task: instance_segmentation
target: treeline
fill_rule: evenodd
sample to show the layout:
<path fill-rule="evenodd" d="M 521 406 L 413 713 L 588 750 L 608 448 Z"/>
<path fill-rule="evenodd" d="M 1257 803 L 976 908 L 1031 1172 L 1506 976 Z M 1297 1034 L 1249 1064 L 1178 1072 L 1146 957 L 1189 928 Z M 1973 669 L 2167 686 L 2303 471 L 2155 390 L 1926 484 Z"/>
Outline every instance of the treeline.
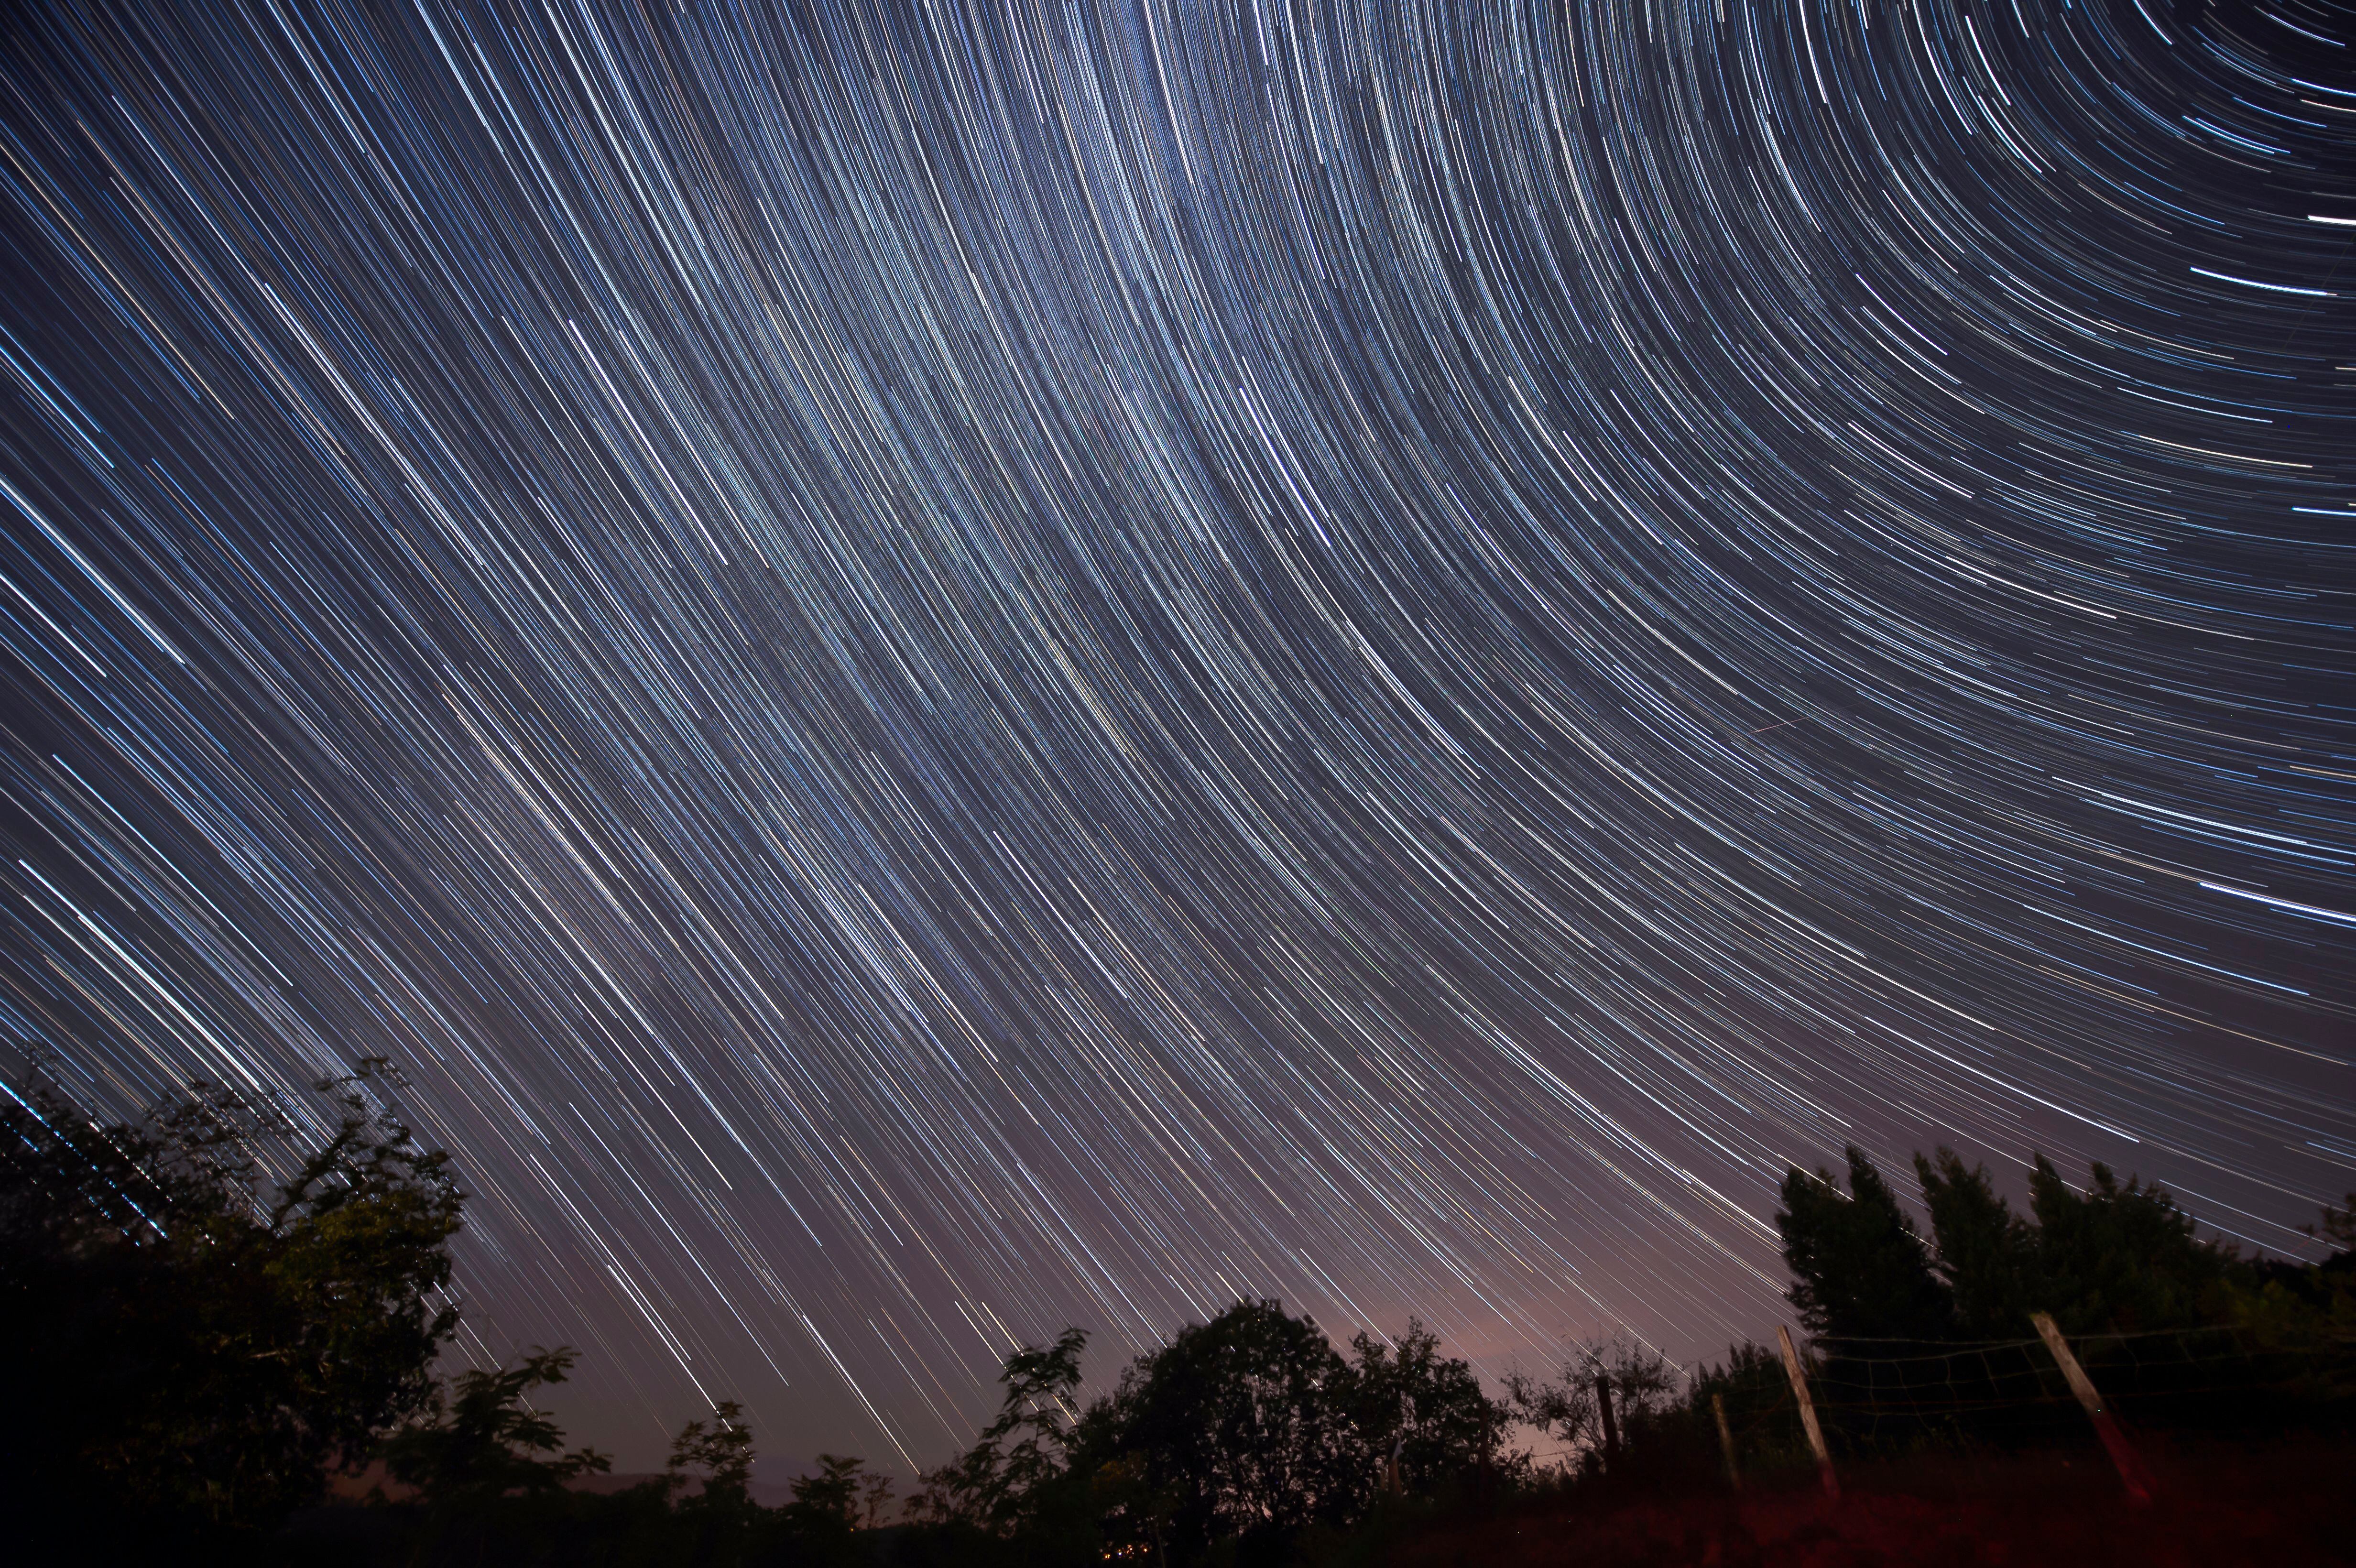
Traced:
<path fill-rule="evenodd" d="M 589 1489 L 610 1458 L 568 1443 L 541 1403 L 574 1362 L 569 1349 L 437 1380 L 432 1368 L 457 1328 L 448 1253 L 466 1203 L 445 1154 L 426 1149 L 386 1106 L 391 1071 L 377 1061 L 320 1087 L 334 1125 L 313 1136 L 272 1102 L 202 1084 L 135 1124 L 94 1125 L 51 1092 L 10 1088 L 0 1110 L 0 1339 L 17 1368 L 0 1460 L 14 1538 L 69 1541 L 77 1557 L 401 1563 L 782 1564 L 1305 1563 L 1366 1560 L 1390 1531 L 1539 1491 L 1680 1490 L 1803 1458 L 1789 1379 L 1779 1352 L 1747 1343 L 1692 1372 L 1624 1341 L 1590 1347 L 1550 1380 L 1511 1376 L 1494 1392 L 1413 1320 L 1395 1338 L 1360 1333 L 1344 1348 L 1276 1301 L 1243 1301 L 1130 1363 L 1105 1395 L 1083 1402 L 1080 1330 L 1007 1359 L 997 1417 L 907 1499 L 856 1459 L 825 1456 L 777 1509 L 751 1496 L 755 1436 L 734 1402 L 684 1425 L 661 1476 L 626 1489 Z M 2321 1266 L 2249 1259 L 2203 1237 L 2169 1195 L 2096 1168 L 2082 1191 L 2039 1158 L 2020 1212 L 1947 1150 L 1915 1161 L 1927 1237 L 1866 1157 L 1851 1148 L 1846 1178 L 1791 1171 L 1777 1221 L 1834 1441 L 1850 1450 L 2037 1436 L 2004 1413 L 2051 1405 L 2028 1315 L 2050 1312 L 2104 1378 L 2154 1363 L 2149 1345 L 2222 1335 L 2243 1380 L 2287 1409 L 2340 1411 L 2356 1379 L 2356 1230 L 2348 1209 L 2327 1210 L 2318 1233 L 2337 1249 Z M 379 1465 L 387 1483 L 369 1506 L 323 1506 L 329 1477 Z M 2215 1402 L 2167 1406 L 2188 1420 L 2213 1417 Z M 1535 1431 L 1558 1463 L 1537 1463 L 1523 1446 Z"/>
<path fill-rule="evenodd" d="M 2199 1236 L 2193 1219 L 2166 1192 L 2094 1164 L 2091 1187 L 2076 1190 L 2040 1155 L 2027 1174 L 2029 1211 L 2018 1212 L 1997 1192 L 1986 1167 L 1967 1168 L 1951 1149 L 1913 1159 L 1922 1205 L 1932 1225 L 1923 1238 L 1885 1179 L 1860 1150 L 1849 1148 L 1847 1189 L 1827 1171 L 1789 1173 L 1783 1186 L 1779 1226 L 1784 1256 L 1795 1280 L 1789 1296 L 1813 1337 L 1841 1341 L 2000 1341 L 2025 1338 L 2030 1312 L 2050 1312 L 2066 1334 L 2129 1334 L 2263 1320 L 2308 1308 L 2319 1329 L 2349 1307 L 2348 1211 L 2326 1210 L 2321 1233 L 2341 1254 L 2319 1269 L 2241 1257 L 2233 1248 Z"/>
<path fill-rule="evenodd" d="M 2026 1212 L 1997 1193 L 1988 1172 L 1944 1148 L 1912 1162 L 1930 1235 L 1922 1234 L 1887 1181 L 1860 1150 L 1849 1148 L 1846 1188 L 1827 1171 L 1788 1173 L 1777 1221 L 1793 1284 L 1788 1296 L 1810 1336 L 1837 1424 L 1854 1445 L 1903 1445 L 1935 1437 L 2002 1441 L 2050 1432 L 2062 1383 L 2051 1355 L 2039 1348 L 2031 1314 L 2049 1315 L 2110 1400 L 2156 1423 L 2211 1427 L 2303 1419 L 2356 1391 L 2356 1193 L 2308 1230 L 2334 1251 L 2319 1266 L 2248 1256 L 2200 1232 L 2170 1194 L 2094 1164 L 2088 1187 L 2075 1189 L 2040 1155 L 2026 1174 Z"/>
<path fill-rule="evenodd" d="M 312 1137 L 289 1108 L 215 1084 L 198 1084 L 138 1122 L 97 1125 L 49 1089 L 8 1087 L 0 1112 L 0 1337 L 15 1370 L 10 1421 L 0 1423 L 0 1480 L 15 1539 L 53 1538 L 87 1561 L 332 1555 L 340 1563 L 843 1563 L 866 1561 L 1054 1563 L 1127 1554 L 1192 1563 L 1226 1542 L 1249 1558 L 1363 1519 L 1379 1495 L 1451 1496 L 1515 1485 L 1526 1465 L 1503 1449 L 1514 1411 L 1412 1321 L 1395 1340 L 1361 1334 L 1343 1354 L 1314 1324 L 1271 1301 L 1241 1303 L 1131 1364 L 1110 1396 L 1079 1405 L 1081 1333 L 1009 1358 L 1000 1415 L 905 1503 L 859 1460 L 826 1456 L 779 1509 L 752 1499 L 753 1435 L 733 1402 L 685 1425 L 661 1477 L 618 1491 L 584 1489 L 611 1458 L 568 1443 L 541 1404 L 575 1360 L 567 1348 L 437 1381 L 432 1368 L 457 1328 L 448 1253 L 466 1204 L 447 1154 L 424 1148 L 386 1104 L 398 1078 L 372 1061 L 353 1075 L 320 1084 L 334 1125 Z M 376 1507 L 321 1508 L 331 1475 L 381 1472 Z"/>

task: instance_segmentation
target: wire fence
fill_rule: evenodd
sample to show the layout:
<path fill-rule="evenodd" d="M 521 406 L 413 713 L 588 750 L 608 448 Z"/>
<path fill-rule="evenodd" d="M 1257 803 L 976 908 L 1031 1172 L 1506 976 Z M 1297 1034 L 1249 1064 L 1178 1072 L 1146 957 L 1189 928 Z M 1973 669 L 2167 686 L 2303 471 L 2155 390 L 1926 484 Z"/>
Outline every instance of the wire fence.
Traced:
<path fill-rule="evenodd" d="M 2041 1339 L 1926 1345 L 1903 1341 L 1823 1339 L 1816 1342 L 1813 1381 L 1825 1391 L 1817 1397 L 1831 1411 L 1867 1416 L 1925 1416 L 2070 1406 L 2076 1403 L 2060 1366 Z M 2135 1333 L 2109 1332 L 2075 1337 L 2070 1348 L 2108 1401 L 2126 1405 L 2192 1401 L 2213 1395 L 2294 1394 L 2312 1376 L 2312 1357 L 2260 1346 L 2248 1332 L 2230 1325 Z"/>
<path fill-rule="evenodd" d="M 2019 1442 L 2083 1436 L 2088 1418 L 2054 1354 L 2040 1337 L 1940 1343 L 1835 1337 L 1815 1339 L 1806 1369 L 1812 1400 L 1841 1446 L 1866 1450 L 1941 1437 Z M 2136 1332 L 2108 1331 L 2072 1337 L 2068 1346 L 2105 1406 L 2136 1424 L 2210 1426 L 2261 1420 L 2297 1404 L 2344 1392 L 2345 1352 L 2267 1345 L 2244 1328 L 2222 1325 Z M 1796 1401 L 1786 1392 L 1773 1410 L 1751 1412 L 1747 1426 L 1759 1429 L 1776 1420 L 1796 1430 Z"/>
<path fill-rule="evenodd" d="M 1845 1459 L 1943 1449 L 2092 1445 L 2101 1435 L 2052 1351 L 2040 1336 L 1960 1342 L 1821 1337 L 1801 1360 L 1809 1397 L 1836 1456 Z M 2341 1344 L 2283 1346 L 2238 1325 L 2136 1332 L 2109 1331 L 2070 1337 L 2066 1346 L 2105 1408 L 2132 1427 L 2211 1431 L 2270 1425 L 2330 1408 L 2345 1412 L 2356 1392 L 2356 1347 Z M 1786 1366 L 1771 1356 L 1751 1356 L 1701 1376 L 1676 1404 L 1622 1412 L 1629 1474 L 1732 1465 L 1742 1473 L 1808 1463 L 1812 1456 Z M 1598 1443 L 1547 1444 L 1528 1456 L 1540 1466 L 1591 1467 L 1604 1461 Z"/>

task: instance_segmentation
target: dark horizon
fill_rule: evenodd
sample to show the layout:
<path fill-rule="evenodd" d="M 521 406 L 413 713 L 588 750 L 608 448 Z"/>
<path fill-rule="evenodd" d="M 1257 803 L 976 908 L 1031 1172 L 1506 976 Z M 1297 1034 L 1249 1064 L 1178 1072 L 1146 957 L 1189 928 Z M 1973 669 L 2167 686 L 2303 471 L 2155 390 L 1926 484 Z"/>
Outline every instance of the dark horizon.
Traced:
<path fill-rule="evenodd" d="M 815 4 L 766 10 L 322 4 L 26 8 L 0 48 L 0 1054 L 117 1115 L 197 1075 L 292 1093 L 369 1054 L 399 1061 L 421 1133 L 456 1152 L 471 1200 L 458 1253 L 470 1356 L 570 1342 L 583 1361 L 552 1403 L 572 1435 L 650 1470 L 684 1419 L 739 1398 L 767 1455 L 857 1454 L 904 1475 L 969 1442 L 1012 1345 L 1086 1327 L 1094 1375 L 1242 1296 L 1278 1296 L 1339 1337 L 1420 1318 L 1491 1376 L 1612 1331 L 1696 1358 L 1788 1319 L 1771 1221 L 1784 1168 L 1953 1146 L 2016 1190 L 2031 1150 L 2160 1180 L 2213 1232 L 2285 1254 L 2356 1165 L 2356 17 L 2335 5 L 1850 8 Z"/>

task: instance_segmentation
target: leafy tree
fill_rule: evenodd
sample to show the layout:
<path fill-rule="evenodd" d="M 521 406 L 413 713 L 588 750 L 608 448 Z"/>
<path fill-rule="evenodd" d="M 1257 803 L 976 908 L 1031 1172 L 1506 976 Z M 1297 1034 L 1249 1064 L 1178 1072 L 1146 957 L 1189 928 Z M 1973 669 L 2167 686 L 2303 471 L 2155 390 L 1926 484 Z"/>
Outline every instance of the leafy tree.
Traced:
<path fill-rule="evenodd" d="M 710 1419 L 690 1420 L 673 1441 L 660 1490 L 671 1505 L 671 1530 L 691 1563 L 714 1565 L 746 1561 L 755 1531 L 781 1521 L 790 1530 L 801 1520 L 776 1520 L 750 1498 L 750 1478 L 755 1455 L 754 1439 L 739 1402 L 729 1400 L 716 1403 Z M 823 1521 L 830 1537 L 848 1534 L 836 1519 Z"/>
<path fill-rule="evenodd" d="M 861 1486 L 859 1497 L 860 1528 L 873 1530 L 881 1528 L 888 1517 L 894 1487 L 894 1478 L 888 1474 L 879 1472 L 869 1475 Z"/>
<path fill-rule="evenodd" d="M 450 1278 L 446 1243 L 460 1225 L 463 1200 L 444 1154 L 427 1150 L 375 1096 L 399 1081 L 385 1062 L 367 1060 L 353 1075 L 316 1084 L 337 1116 L 333 1133 L 310 1141 L 281 1104 L 203 1082 L 136 1123 L 96 1124 L 48 1088 L 10 1089 L 0 1111 L 0 1333 L 17 1371 L 0 1471 L 46 1512 L 78 1512 L 116 1535 L 170 1535 L 179 1546 L 262 1531 L 322 1494 L 328 1468 L 363 1460 L 379 1434 L 423 1406 L 431 1392 L 430 1362 L 455 1327 L 455 1308 L 432 1301 Z"/>
<path fill-rule="evenodd" d="M 2092 1167 L 2093 1188 L 2083 1195 L 2068 1187 L 2050 1161 L 2039 1155 L 2029 1178 L 2031 1207 L 2038 1221 L 2038 1290 L 2065 1332 L 2190 1328 L 2213 1319 L 2218 1291 L 2235 1268 L 2233 1251 L 2198 1239 L 2192 1220 L 2166 1191 L 2131 1179 L 2124 1185 L 2099 1161 Z"/>
<path fill-rule="evenodd" d="M 1985 1166 L 1966 1168 L 1952 1149 L 1942 1147 L 1929 1159 L 1918 1153 L 1913 1160 L 1936 1243 L 1935 1273 L 1951 1294 L 1954 1331 L 1965 1338 L 1991 1339 L 2016 1339 L 2026 1333 L 2029 1313 L 2043 1308 L 2038 1230 L 1996 1193 Z"/>
<path fill-rule="evenodd" d="M 910 1510 L 929 1531 L 896 1549 L 924 1561 L 1040 1565 L 1116 1559 L 1260 1561 L 1303 1547 L 1303 1531 L 1355 1524 L 1373 1499 L 1376 1461 L 1396 1453 L 1411 1485 L 1438 1491 L 1485 1470 L 1503 1480 L 1519 1477 L 1527 1460 L 1500 1451 L 1512 1412 L 1486 1397 L 1468 1364 L 1441 1355 L 1436 1337 L 1416 1321 L 1395 1341 L 1360 1334 L 1346 1361 L 1308 1317 L 1289 1317 L 1276 1301 L 1244 1301 L 1133 1361 L 1111 1397 L 1077 1404 L 1084 1333 L 1069 1329 L 1050 1347 L 1024 1347 L 1006 1360 L 1000 1413 L 964 1456 L 925 1477 L 925 1490 Z"/>
<path fill-rule="evenodd" d="M 1103 1560 L 1149 1559 L 1158 1564 L 1169 1562 L 1168 1545 L 1180 1498 L 1179 1488 L 1169 1481 L 1158 1482 L 1149 1474 L 1145 1456 L 1131 1451 L 1090 1464 L 1086 1472 L 1087 1488 L 1076 1504 L 1095 1522 L 1097 1540 L 1095 1555 Z M 1109 1437 L 1104 1443 L 1081 1442 L 1082 1452 L 1090 1454 L 1112 1448 Z M 1091 1415 L 1108 1418 L 1111 1407 L 1108 1401 L 1092 1409 Z M 1112 1423 L 1102 1419 L 1083 1425 L 1101 1424 L 1109 1434 Z"/>
<path fill-rule="evenodd" d="M 1776 1216 L 1785 1260 L 1795 1279 L 1787 1295 L 1808 1329 L 1818 1337 L 1935 1340 L 1947 1335 L 1953 1323 L 1950 1293 L 1932 1274 L 1929 1255 L 1915 1228 L 1864 1152 L 1852 1145 L 1847 1151 L 1850 1187 L 1845 1194 L 1830 1173 L 1820 1170 L 1812 1178 L 1794 1167 L 1782 1185 L 1783 1208 Z"/>
<path fill-rule="evenodd" d="M 2229 1282 L 2223 1291 L 2227 1318 L 2264 1354 L 2286 1360 L 2284 1382 L 2310 1401 L 2342 1401 L 2356 1397 L 2356 1193 L 2350 1193 L 2341 1205 L 2326 1205 L 2318 1222 L 2303 1227 L 2307 1234 L 2334 1249 L 2320 1263 L 2268 1262 Z"/>
<path fill-rule="evenodd" d="M 1936 1249 L 1928 1252 L 1895 1198 L 1860 1151 L 1849 1149 L 1850 1192 L 1845 1198 L 1827 1174 L 1787 1176 L 1779 1222 L 1794 1283 L 1789 1295 L 1809 1328 L 1819 1336 L 1931 1339 L 1948 1338 L 2014 1339 L 2025 1335 L 2029 1312 L 2047 1310 L 2070 1333 L 2189 1327 L 2215 1320 L 2219 1288 L 2243 1266 L 2231 1249 L 2200 1239 L 2191 1218 L 2163 1190 L 2093 1165 L 2091 1189 L 2081 1194 L 2040 1154 L 2029 1173 L 2029 1214 L 2017 1214 L 1996 1191 L 1985 1167 L 1967 1168 L 1950 1148 L 1913 1160 Z"/>
<path fill-rule="evenodd" d="M 741 1403 L 732 1400 L 716 1403 L 711 1421 L 691 1420 L 674 1440 L 665 1470 L 667 1494 L 678 1499 L 691 1483 L 701 1483 L 692 1500 L 704 1509 L 743 1512 L 752 1508 L 749 1487 L 754 1453 L 753 1436 L 743 1418 Z"/>
<path fill-rule="evenodd" d="M 855 1527 L 860 1519 L 864 1465 L 861 1457 L 818 1455 L 818 1473 L 798 1477 L 791 1483 L 789 1510 L 811 1522 L 821 1522 L 847 1532 Z"/>
<path fill-rule="evenodd" d="M 924 1477 L 926 1490 L 915 1506 L 925 1515 L 939 1522 L 962 1522 L 993 1534 L 1009 1534 L 1033 1521 L 1069 1472 L 1078 1415 L 1073 1398 L 1081 1380 L 1079 1359 L 1087 1340 L 1085 1331 L 1072 1327 L 1049 1348 L 1025 1347 L 1007 1358 L 1000 1380 L 1004 1389 L 999 1414 L 961 1458 Z"/>
<path fill-rule="evenodd" d="M 1287 1316 L 1278 1301 L 1240 1301 L 1206 1324 L 1183 1328 L 1163 1349 L 1140 1360 L 1125 1375 L 1110 1411 L 1120 1451 L 1137 1455 L 1145 1484 L 1174 1493 L 1168 1546 L 1183 1561 L 1215 1541 L 1236 1538 L 1248 1554 L 1304 1526 L 1355 1518 L 1371 1490 L 1372 1467 L 1367 1446 L 1340 1397 L 1350 1386 L 1349 1368 L 1311 1318 Z"/>
<path fill-rule="evenodd" d="M 774 1513 L 764 1534 L 771 1543 L 771 1552 L 755 1560 L 790 1563 L 800 1568 L 833 1568 L 861 1561 L 852 1538 L 861 1522 L 862 1497 L 868 1482 L 862 1458 L 820 1454 L 816 1473 L 798 1477 L 790 1485 L 791 1501 Z M 707 1550 L 697 1561 L 708 1561 L 726 1554 Z"/>
<path fill-rule="evenodd" d="M 457 1376 L 449 1393 L 435 1388 L 424 1413 L 385 1441 L 381 1452 L 393 1479 L 416 1488 L 432 1505 L 464 1504 L 520 1493 L 553 1491 L 584 1474 L 609 1470 L 610 1457 L 586 1447 L 565 1452 L 563 1434 L 549 1415 L 532 1407 L 528 1397 L 533 1389 L 562 1382 L 577 1356 L 568 1346 L 537 1350 L 511 1369 L 471 1370 Z"/>
<path fill-rule="evenodd" d="M 1506 1380 L 1507 1397 L 1517 1418 L 1592 1457 L 1600 1455 L 1606 1440 L 1598 1381 L 1610 1390 L 1615 1427 L 1627 1449 L 1638 1449 L 1677 1405 L 1676 1392 L 1683 1376 L 1659 1351 L 1617 1339 L 1588 1347 L 1565 1366 L 1558 1381 L 1539 1383 L 1515 1373 Z"/>
<path fill-rule="evenodd" d="M 1716 1471 L 1724 1462 L 1713 1401 L 1721 1402 L 1738 1448 L 1739 1465 L 1762 1456 L 1777 1463 L 1802 1454 L 1800 1429 L 1792 1413 L 1787 1374 L 1777 1349 L 1753 1342 L 1730 1345 L 1724 1363 L 1703 1365 L 1691 1375 L 1682 1406 L 1688 1453 L 1699 1472 Z"/>
<path fill-rule="evenodd" d="M 1389 1343 L 1361 1331 L 1352 1341 L 1354 1360 L 1339 1389 L 1359 1439 L 1377 1463 L 1395 1462 L 1403 1487 L 1422 1490 L 1462 1481 L 1496 1465 L 1510 1412 L 1486 1397 L 1472 1367 L 1462 1360 L 1441 1358 L 1436 1335 L 1411 1317 L 1404 1333 Z"/>
<path fill-rule="evenodd" d="M 1779 1466 L 1798 1456 L 1799 1431 L 1792 1417 L 1787 1378 L 1778 1351 L 1751 1342 L 1730 1346 L 1725 1362 L 1683 1372 L 1656 1351 L 1616 1339 L 1585 1348 L 1565 1366 L 1558 1382 L 1537 1383 L 1518 1376 L 1508 1379 L 1507 1396 L 1517 1416 L 1580 1452 L 1582 1462 L 1565 1478 L 1574 1487 L 1607 1483 L 1617 1496 L 1645 1488 L 1679 1498 L 1723 1485 L 1725 1456 L 1719 1432 L 1717 1404 L 1721 1402 L 1745 1469 L 1763 1459 Z M 1600 1377 L 1610 1388 L 1620 1440 L 1619 1461 L 1607 1471 L 1600 1452 L 1603 1438 L 1597 1383 Z"/>
<path fill-rule="evenodd" d="M 1853 1147 L 1846 1198 L 1828 1176 L 1787 1178 L 1779 1221 L 1794 1282 L 1789 1296 L 1850 1381 L 1875 1392 L 1835 1421 L 1854 1440 L 1912 1442 L 1936 1427 L 1947 1435 L 2029 1435 L 2035 1424 L 2006 1415 L 2022 1393 L 1996 1366 L 1895 1354 L 1890 1340 L 2023 1340 L 2033 1312 L 2050 1312 L 2109 1396 L 2191 1424 L 2281 1418 L 2292 1413 L 2280 1398 L 2338 1399 L 2356 1392 L 2356 1265 L 2346 1247 L 2356 1229 L 2350 1209 L 2327 1208 L 2313 1233 L 2341 1249 L 2320 1265 L 2241 1257 L 2233 1246 L 2200 1236 L 2194 1221 L 2166 1190 L 2093 1164 L 2089 1187 L 2075 1189 L 2041 1154 L 2029 1169 L 2027 1213 L 2015 1212 L 1982 1167 L 1968 1167 L 1949 1148 L 1913 1160 L 1936 1249 L 1928 1253 L 1871 1165 Z M 2218 1337 L 2170 1340 L 2156 1359 L 2111 1336 L 2220 1329 Z M 2213 1386 L 2222 1361 L 2246 1386 L 2228 1401 Z"/>

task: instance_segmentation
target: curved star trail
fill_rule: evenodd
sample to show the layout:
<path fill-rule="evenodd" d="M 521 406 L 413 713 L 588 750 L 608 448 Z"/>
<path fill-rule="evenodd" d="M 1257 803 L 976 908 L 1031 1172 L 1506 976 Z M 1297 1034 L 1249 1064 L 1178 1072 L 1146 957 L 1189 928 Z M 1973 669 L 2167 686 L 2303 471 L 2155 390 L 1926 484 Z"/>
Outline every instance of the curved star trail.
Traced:
<path fill-rule="evenodd" d="M 1493 1370 L 1617 1327 L 1687 1355 L 1776 1319 L 1772 1185 L 1787 1162 L 1946 1143 L 2009 1168 L 2034 1148 L 2157 1176 L 2223 1233 L 2280 1250 L 2356 1164 L 2349 1033 L 2356 987 L 2356 13 L 2322 5 L 454 5 L 35 6 L 0 52 L 0 241 L 4 247 L 0 1033 L 96 1109 L 121 1111 L 193 1074 L 289 1090 L 370 1052 L 407 1067 L 407 1108 L 465 1161 L 471 1353 L 571 1340 L 586 1362 L 559 1413 L 638 1464 L 708 1398 L 744 1398 L 768 1447 L 932 1464 L 969 1436 L 1007 1347 L 1082 1323 L 1098 1371 L 1241 1293 L 1280 1294 L 1341 1333 L 1419 1313 Z"/>

